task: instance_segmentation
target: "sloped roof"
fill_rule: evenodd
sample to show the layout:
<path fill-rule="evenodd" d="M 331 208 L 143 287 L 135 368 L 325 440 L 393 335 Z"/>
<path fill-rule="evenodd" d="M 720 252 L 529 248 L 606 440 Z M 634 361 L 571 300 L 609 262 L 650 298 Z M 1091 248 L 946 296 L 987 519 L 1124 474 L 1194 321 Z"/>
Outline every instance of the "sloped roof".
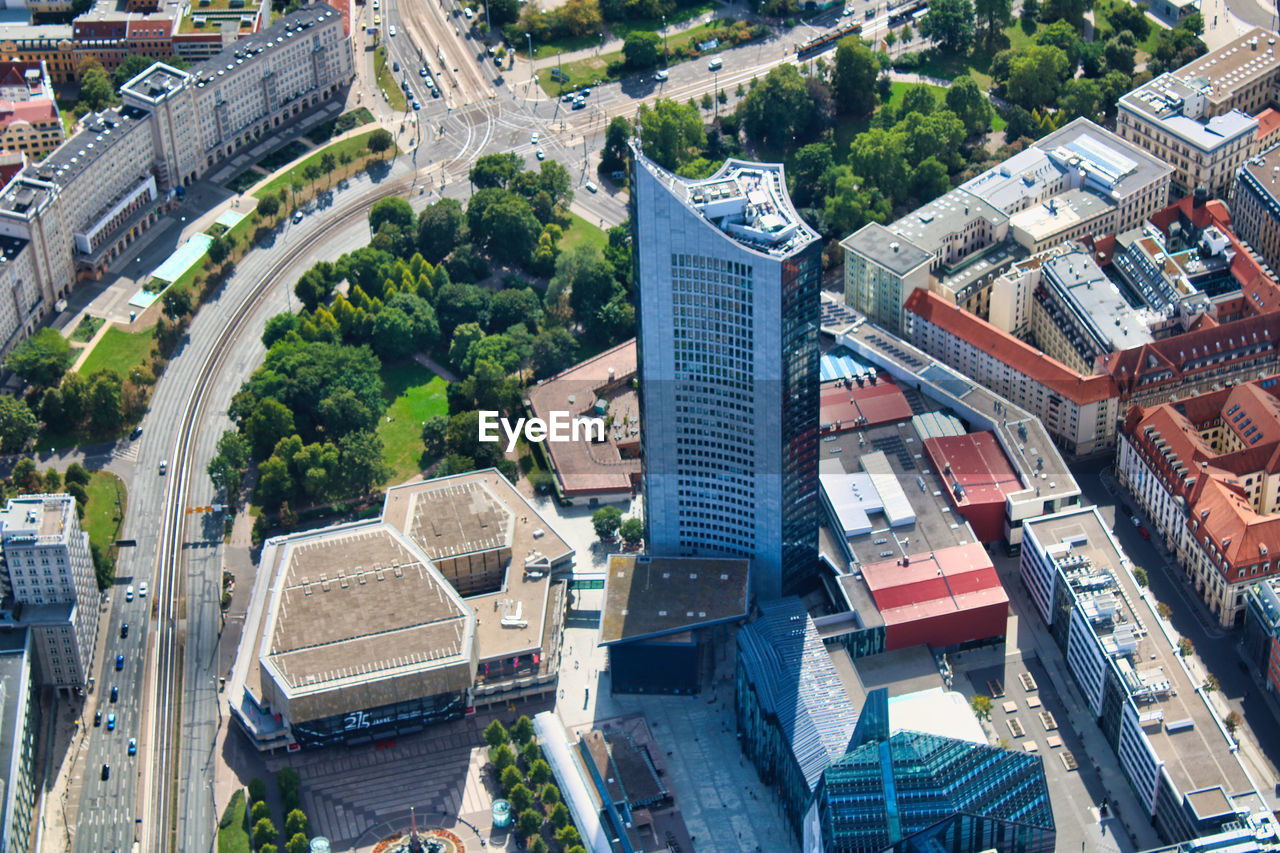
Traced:
<path fill-rule="evenodd" d="M 738 649 L 747 678 L 754 686 L 764 711 L 775 718 L 812 792 L 829 762 L 843 754 L 855 727 L 857 715 L 814 624 L 798 598 L 787 597 L 760 605 L 761 616 L 738 633 Z"/>
<path fill-rule="evenodd" d="M 904 303 L 904 309 L 947 331 L 1080 406 L 1096 402 L 1115 396 L 1116 388 L 1108 375 L 1084 376 L 1022 341 L 924 289 L 915 289 Z"/>

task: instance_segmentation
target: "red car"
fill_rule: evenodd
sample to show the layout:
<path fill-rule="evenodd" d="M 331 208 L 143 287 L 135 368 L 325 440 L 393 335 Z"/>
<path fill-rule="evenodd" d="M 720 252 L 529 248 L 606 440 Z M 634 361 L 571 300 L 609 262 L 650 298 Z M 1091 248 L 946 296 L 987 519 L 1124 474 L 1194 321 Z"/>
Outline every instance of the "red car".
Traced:
<path fill-rule="evenodd" d="M 1150 534 L 1148 530 L 1144 526 L 1140 526 L 1138 529 L 1139 534 L 1145 539 L 1150 539 Z"/>

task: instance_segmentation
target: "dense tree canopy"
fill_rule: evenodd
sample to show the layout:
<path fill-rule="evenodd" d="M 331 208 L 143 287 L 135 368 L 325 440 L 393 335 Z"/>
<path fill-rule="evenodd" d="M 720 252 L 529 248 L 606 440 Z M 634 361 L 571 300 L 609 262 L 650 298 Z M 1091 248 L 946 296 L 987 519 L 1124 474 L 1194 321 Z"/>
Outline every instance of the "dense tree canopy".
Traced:
<path fill-rule="evenodd" d="M 51 386 L 57 384 L 74 359 L 70 344 L 57 330 L 45 328 L 18 344 L 7 356 L 5 366 L 27 382 L 40 386 Z"/>

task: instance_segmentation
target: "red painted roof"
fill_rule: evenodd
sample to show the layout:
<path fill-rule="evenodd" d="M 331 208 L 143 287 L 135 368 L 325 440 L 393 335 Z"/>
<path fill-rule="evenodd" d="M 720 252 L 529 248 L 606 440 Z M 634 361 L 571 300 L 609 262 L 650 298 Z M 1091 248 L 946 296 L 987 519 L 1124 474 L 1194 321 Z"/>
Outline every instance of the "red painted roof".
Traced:
<path fill-rule="evenodd" d="M 965 611 L 1002 603 L 1007 605 L 1008 599 L 988 554 L 981 544 L 972 543 L 912 556 L 905 567 L 895 560 L 865 565 L 862 571 L 877 607 L 887 625 L 899 624 L 944 613 Z"/>
<path fill-rule="evenodd" d="M 1271 108 L 1266 108 L 1255 117 L 1259 125 L 1257 136 L 1258 141 L 1264 145 L 1267 141 L 1276 131 L 1280 130 L 1280 113 Z"/>
<path fill-rule="evenodd" d="M 1084 405 L 1101 401 L 1117 395 L 1115 385 L 1108 375 L 1084 376 L 1022 341 L 924 289 L 915 289 L 904 304 L 906 310 L 947 331 L 1077 404 Z"/>
<path fill-rule="evenodd" d="M 972 504 L 998 503 L 1003 504 L 1007 495 L 1025 489 L 1003 452 L 993 433 L 985 431 L 963 435 L 928 438 L 922 442 L 933 465 L 949 488 L 958 483 L 964 488 L 964 497 L 957 497 L 952 489 L 951 498 L 957 507 L 963 507 Z"/>
<path fill-rule="evenodd" d="M 49 122 L 58 120 L 53 100 L 41 98 L 22 102 L 0 101 L 0 126 L 5 126 L 14 122 L 23 121 L 34 124 L 42 122 Z"/>
<path fill-rule="evenodd" d="M 868 383 L 860 387 L 855 382 L 847 389 L 841 380 L 824 383 L 821 388 L 820 421 L 823 425 L 841 423 L 843 429 L 853 429 L 858 418 L 864 416 L 867 420 L 866 426 L 895 422 L 912 417 L 910 404 L 896 384 L 884 377 L 878 377 L 875 386 Z"/>

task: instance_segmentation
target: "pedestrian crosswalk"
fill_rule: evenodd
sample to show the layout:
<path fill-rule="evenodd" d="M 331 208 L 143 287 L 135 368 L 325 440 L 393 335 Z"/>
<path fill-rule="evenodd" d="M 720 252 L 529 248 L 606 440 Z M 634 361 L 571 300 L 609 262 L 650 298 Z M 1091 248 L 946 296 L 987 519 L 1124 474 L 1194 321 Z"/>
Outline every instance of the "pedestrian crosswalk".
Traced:
<path fill-rule="evenodd" d="M 136 462 L 139 456 L 140 445 L 136 442 L 127 442 L 119 445 L 112 450 L 111 457 L 114 460 L 118 460 Z"/>

